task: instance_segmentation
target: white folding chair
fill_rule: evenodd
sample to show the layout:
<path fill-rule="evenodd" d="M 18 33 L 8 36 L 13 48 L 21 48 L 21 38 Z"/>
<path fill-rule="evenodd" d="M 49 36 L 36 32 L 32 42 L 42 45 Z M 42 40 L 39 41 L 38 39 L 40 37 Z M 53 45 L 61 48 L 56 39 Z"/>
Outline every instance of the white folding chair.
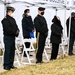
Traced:
<path fill-rule="evenodd" d="M 16 63 L 20 66 L 21 65 L 19 59 L 18 54 L 16 49 L 15 54 L 15 59 L 14 63 Z"/>
<path fill-rule="evenodd" d="M 21 56 L 22 50 L 21 52 L 22 46 L 22 42 L 20 38 L 19 37 L 15 39 L 17 40 L 15 41 L 16 43 L 15 47 L 16 47 L 17 54 L 20 56 Z"/>
<path fill-rule="evenodd" d="M 49 57 L 51 57 L 47 54 L 47 50 L 45 49 L 50 49 L 51 48 L 50 43 L 50 39 L 48 37 L 46 40 L 45 46 L 44 53 L 46 57 L 47 61 L 49 61 Z"/>
<path fill-rule="evenodd" d="M 23 50 L 21 62 L 23 64 L 32 64 L 31 61 L 32 60 L 36 58 L 34 57 L 35 58 L 30 58 L 29 53 L 28 55 L 28 50 L 30 52 L 34 51 L 32 52 L 37 52 L 36 51 L 33 46 L 33 42 L 31 38 L 29 39 L 23 39 L 23 35 L 22 38 Z M 26 53 L 28 62 L 24 61 L 24 51 Z M 30 42 L 30 47 L 28 48 L 26 48 L 25 43 L 26 42 Z M 34 54 L 35 54 L 36 53 L 34 53 Z"/>
<path fill-rule="evenodd" d="M 59 47 L 59 51 L 60 53 L 60 48 L 62 48 L 63 58 L 64 56 L 64 54 L 67 53 L 67 50 L 65 50 L 65 45 L 68 45 L 68 38 L 62 38 L 62 42 Z"/>
<path fill-rule="evenodd" d="M 20 62 L 19 57 L 21 54 L 20 47 L 17 46 L 20 45 L 21 39 L 22 38 L 17 37 L 19 38 L 16 38 L 15 44 L 16 42 L 15 47 L 16 48 L 15 52 L 16 50 L 15 55 L 15 57 L 16 61 L 15 59 L 14 63 L 18 63 L 19 67 L 21 65 Z M 21 44 L 22 44 L 22 43 L 21 42 Z"/>
<path fill-rule="evenodd" d="M 4 51 L 5 49 L 3 44 L 2 43 L 1 41 L 0 44 L 0 48 L 1 48 L 3 52 L 2 56 L 0 56 L 0 58 L 2 58 L 1 66 L 3 64 L 4 58 Z M 15 60 L 14 63 L 18 63 L 19 67 L 20 66 L 20 62 L 18 57 L 17 54 L 17 50 L 15 53 L 16 62 Z"/>
<path fill-rule="evenodd" d="M 49 48 L 50 49 L 51 48 L 50 43 L 50 38 L 48 38 L 46 39 L 45 48 Z"/>
<path fill-rule="evenodd" d="M 46 50 L 44 48 L 44 53 L 46 57 L 47 61 L 49 61 L 49 57 Z"/>
<path fill-rule="evenodd" d="M 0 48 L 2 51 L 2 55 L 0 57 L 2 61 L 1 60 L 1 65 L 2 67 L 3 63 L 4 58 L 3 60 L 4 52 L 4 45 L 2 41 L 0 41 Z"/>

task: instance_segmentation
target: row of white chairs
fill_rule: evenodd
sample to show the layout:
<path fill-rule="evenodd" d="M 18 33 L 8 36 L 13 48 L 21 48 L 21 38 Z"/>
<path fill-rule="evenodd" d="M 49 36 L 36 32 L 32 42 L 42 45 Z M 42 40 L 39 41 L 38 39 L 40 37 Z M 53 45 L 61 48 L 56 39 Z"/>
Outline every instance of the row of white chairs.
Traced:
<path fill-rule="evenodd" d="M 32 64 L 32 60 L 36 60 L 36 57 L 35 59 L 36 55 L 36 50 L 33 45 L 35 43 L 37 43 L 32 41 L 37 38 L 25 39 L 23 39 L 22 35 L 21 37 L 16 39 L 16 47 L 15 45 L 16 49 L 15 56 L 16 60 L 15 63 L 18 63 L 19 67 L 21 64 Z M 65 50 L 64 46 L 67 44 L 67 41 L 64 39 L 62 39 L 62 43 L 60 45 L 62 49 L 63 53 L 64 56 Z M 44 50 L 44 54 L 48 62 L 50 58 L 49 59 L 50 55 L 49 57 L 45 48 Z M 51 39 L 47 39 L 46 44 L 46 48 L 51 48 L 50 45 L 50 41 L 49 40 Z M 22 56 L 20 53 L 19 49 L 18 44 L 21 44 L 23 48 Z M 29 55 L 28 50 L 30 52 L 34 52 L 34 54 L 35 56 L 31 58 Z M 26 48 L 25 43 L 26 42 L 30 42 L 30 47 L 28 48 Z M 0 46 L 3 48 L 1 48 L 3 51 L 3 55 L 1 56 L 0 57 L 2 58 L 2 62 L 3 64 L 3 60 L 4 50 L 3 46 Z M 24 51 L 26 53 L 27 57 L 26 58 L 28 59 L 25 59 L 24 55 Z M 19 60 L 19 56 L 21 55 L 21 60 Z M 1 43 L 0 42 L 0 44 L 1 44 Z M 60 50 L 59 49 L 59 51 L 60 51 Z"/>
<path fill-rule="evenodd" d="M 27 39 L 23 39 L 22 35 L 21 37 L 16 39 L 16 47 L 15 45 L 16 49 L 15 52 L 16 50 L 15 55 L 16 60 L 15 58 L 16 61 L 15 62 L 16 64 L 17 62 L 20 67 L 21 63 L 24 64 L 32 64 L 32 62 L 30 61 L 35 60 L 37 59 L 35 58 L 36 56 L 36 50 L 33 45 L 35 43 L 37 43 L 32 41 L 36 38 Z M 23 48 L 22 56 L 20 53 L 19 49 L 18 44 L 20 44 L 20 42 Z M 34 57 L 31 58 L 29 55 L 28 50 L 30 52 L 34 52 L 35 56 Z M 46 50 L 44 48 L 44 53 L 46 57 L 47 61 L 49 61 L 49 60 Z M 1 48 L 3 52 L 3 55 L 1 56 L 0 56 L 2 59 L 2 64 L 3 62 L 4 51 L 4 47 L 2 46 L 1 47 L 3 48 Z M 30 47 L 28 48 L 26 48 L 25 43 L 26 42 L 30 42 Z M 26 56 L 27 59 L 25 61 L 24 52 L 26 53 L 27 57 Z M 19 60 L 19 56 L 21 55 L 21 60 Z M 1 43 L 0 44 L 3 45 Z M 28 61 L 27 62 L 27 60 L 28 60 Z"/>

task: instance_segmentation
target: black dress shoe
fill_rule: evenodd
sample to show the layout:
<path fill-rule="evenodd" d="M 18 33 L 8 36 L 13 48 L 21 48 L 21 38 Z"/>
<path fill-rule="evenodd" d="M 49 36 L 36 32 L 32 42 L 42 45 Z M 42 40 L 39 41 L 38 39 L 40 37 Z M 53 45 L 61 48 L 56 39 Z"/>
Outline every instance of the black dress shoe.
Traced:
<path fill-rule="evenodd" d="M 18 68 L 14 66 L 10 66 L 11 69 L 16 69 Z"/>
<path fill-rule="evenodd" d="M 25 57 L 27 57 L 27 55 L 22 55 Z M 30 54 L 29 54 L 29 56 L 34 56 Z"/>
<path fill-rule="evenodd" d="M 23 55 L 23 57 L 27 57 L 27 55 Z"/>
<path fill-rule="evenodd" d="M 69 53 L 70 56 L 75 55 L 74 53 Z"/>
<path fill-rule="evenodd" d="M 4 67 L 5 70 L 10 70 L 10 67 Z"/>
<path fill-rule="evenodd" d="M 36 64 L 43 63 L 43 61 L 36 61 Z"/>
<path fill-rule="evenodd" d="M 30 54 L 29 54 L 29 56 L 34 56 Z"/>

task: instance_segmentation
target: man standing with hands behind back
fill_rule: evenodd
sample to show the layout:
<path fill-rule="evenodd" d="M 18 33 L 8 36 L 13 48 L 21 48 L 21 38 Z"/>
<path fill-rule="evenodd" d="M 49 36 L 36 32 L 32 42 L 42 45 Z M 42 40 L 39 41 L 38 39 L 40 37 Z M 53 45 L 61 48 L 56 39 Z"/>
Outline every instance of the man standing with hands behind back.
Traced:
<path fill-rule="evenodd" d="M 14 11 L 16 10 L 14 8 L 9 6 L 10 7 L 7 7 L 6 15 L 4 19 L 2 21 L 3 30 L 4 38 L 4 44 L 5 48 L 4 57 L 4 64 L 3 65 L 5 70 L 15 69 L 16 67 L 13 65 L 14 63 L 15 49 L 15 36 L 16 38 L 19 34 L 19 30 L 15 20 L 12 16 Z"/>
<path fill-rule="evenodd" d="M 71 55 L 75 55 L 73 52 L 74 52 L 73 49 L 73 47 L 75 39 L 75 12 L 72 12 L 71 15 L 71 22 L 70 35 L 69 46 L 68 55 L 73 56 Z M 70 17 L 69 17 L 66 22 L 67 32 L 67 37 L 69 37 L 69 26 L 70 28 L 69 23 Z"/>
<path fill-rule="evenodd" d="M 44 12 L 45 8 L 41 7 L 39 7 L 38 10 L 38 14 L 35 18 L 34 20 L 34 24 L 36 29 L 36 37 L 38 37 L 38 50 L 36 55 L 36 59 L 37 59 L 36 63 L 42 63 L 42 56 L 44 49 L 46 38 L 48 34 L 48 31 L 47 24 L 46 20 L 43 15 L 44 15 Z M 39 38 L 38 36 L 39 34 Z"/>

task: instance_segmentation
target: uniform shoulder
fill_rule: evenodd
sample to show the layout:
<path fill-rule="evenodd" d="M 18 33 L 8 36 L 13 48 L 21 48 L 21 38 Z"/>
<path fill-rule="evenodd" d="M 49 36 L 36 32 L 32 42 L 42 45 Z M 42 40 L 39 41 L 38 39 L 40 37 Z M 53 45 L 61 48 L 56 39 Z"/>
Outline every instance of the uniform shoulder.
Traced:
<path fill-rule="evenodd" d="M 7 19 L 6 15 L 3 19 L 3 20 L 7 20 Z"/>
<path fill-rule="evenodd" d="M 5 16 L 2 20 L 1 22 L 7 21 L 7 17 Z"/>
<path fill-rule="evenodd" d="M 35 18 L 36 19 L 38 19 L 39 18 L 38 14 Z"/>
<path fill-rule="evenodd" d="M 26 17 L 24 17 L 23 16 L 22 21 L 25 21 L 26 19 Z"/>

